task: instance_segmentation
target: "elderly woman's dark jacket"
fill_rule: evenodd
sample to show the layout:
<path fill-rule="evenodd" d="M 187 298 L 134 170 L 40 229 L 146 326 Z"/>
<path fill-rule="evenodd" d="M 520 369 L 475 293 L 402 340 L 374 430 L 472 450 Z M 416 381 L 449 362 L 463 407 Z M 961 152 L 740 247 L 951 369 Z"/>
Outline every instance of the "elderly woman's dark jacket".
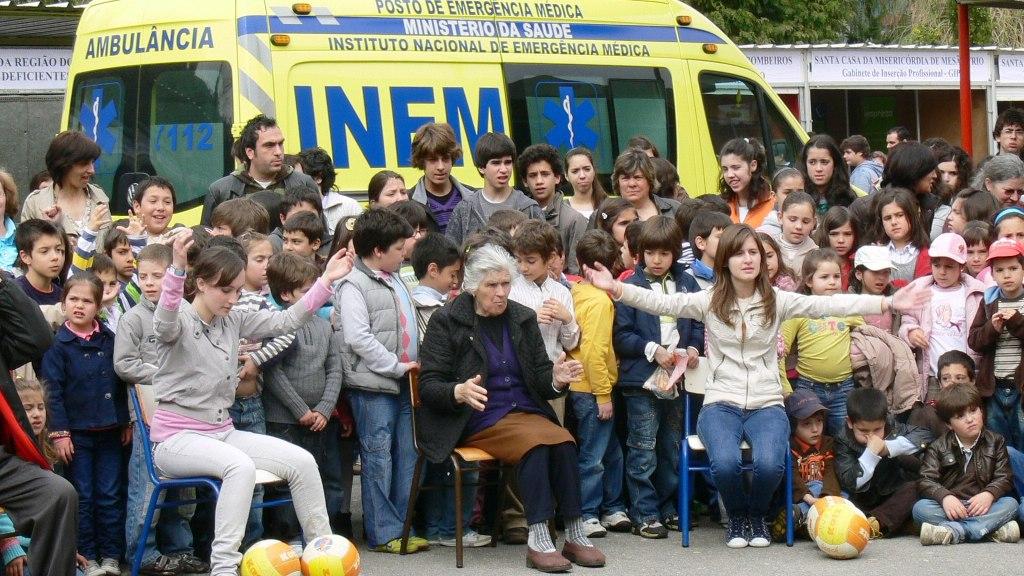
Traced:
<path fill-rule="evenodd" d="M 437 463 L 445 461 L 459 441 L 472 413 L 471 407 L 455 402 L 454 387 L 477 375 L 482 376 L 481 386 L 486 386 L 487 374 L 487 357 L 477 323 L 473 295 L 465 292 L 431 316 L 420 351 L 421 367 L 420 386 L 421 406 L 417 413 L 417 436 L 420 447 L 430 461 Z M 553 423 L 558 424 L 555 414 L 547 401 L 564 395 L 553 388 L 553 365 L 547 356 L 534 311 L 510 300 L 505 313 L 514 349 L 518 358 L 524 383 L 532 400 Z"/>

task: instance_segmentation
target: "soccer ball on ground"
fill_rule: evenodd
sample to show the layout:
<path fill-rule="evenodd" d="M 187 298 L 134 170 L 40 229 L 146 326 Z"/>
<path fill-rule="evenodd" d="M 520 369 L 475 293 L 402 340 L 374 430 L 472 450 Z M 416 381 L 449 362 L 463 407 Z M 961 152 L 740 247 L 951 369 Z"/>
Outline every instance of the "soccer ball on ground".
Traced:
<path fill-rule="evenodd" d="M 857 507 L 847 500 L 839 497 L 829 496 L 819 499 L 809 511 L 807 521 L 808 533 L 823 553 L 832 558 L 839 559 L 849 559 L 857 557 L 866 547 L 870 539 L 871 530 L 866 517 Z"/>
<path fill-rule="evenodd" d="M 303 576 L 358 576 L 360 572 L 360 557 L 357 549 L 349 540 L 339 535 L 328 535 L 315 538 L 306 546 L 301 559 L 301 567 Z"/>
<path fill-rule="evenodd" d="M 244 554 L 241 565 L 241 576 L 301 576 L 301 566 L 300 559 L 291 546 L 278 540 L 263 540 L 252 545 Z"/>

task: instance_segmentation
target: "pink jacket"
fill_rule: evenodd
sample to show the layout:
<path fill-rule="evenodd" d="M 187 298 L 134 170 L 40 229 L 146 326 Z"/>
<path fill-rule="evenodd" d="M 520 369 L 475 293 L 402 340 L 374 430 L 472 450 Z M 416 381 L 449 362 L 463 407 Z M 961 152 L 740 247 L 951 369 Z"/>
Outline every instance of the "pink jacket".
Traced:
<path fill-rule="evenodd" d="M 932 325 L 931 307 L 927 305 L 913 313 L 904 313 L 901 317 L 901 325 L 899 329 L 899 337 L 909 344 L 909 333 L 915 329 L 923 330 L 926 338 L 930 337 L 930 333 Z M 980 304 L 984 296 L 985 284 L 965 273 L 961 273 L 961 282 L 965 285 L 967 290 L 966 319 L 965 326 L 969 329 L 979 309 Z M 919 372 L 923 375 L 928 374 L 927 365 L 928 355 L 920 350 L 915 349 Z M 930 287 L 934 285 L 932 274 L 915 279 L 910 285 L 925 286 Z M 966 345 L 966 334 L 963 342 L 965 342 L 964 351 L 977 363 L 980 359 L 980 355 L 972 349 Z"/>

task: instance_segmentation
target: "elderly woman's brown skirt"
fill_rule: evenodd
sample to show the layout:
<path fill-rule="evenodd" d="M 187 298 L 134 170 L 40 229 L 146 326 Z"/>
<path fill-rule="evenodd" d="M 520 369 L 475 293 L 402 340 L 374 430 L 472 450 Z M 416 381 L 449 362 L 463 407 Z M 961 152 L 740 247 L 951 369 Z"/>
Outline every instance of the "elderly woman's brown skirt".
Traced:
<path fill-rule="evenodd" d="M 566 429 L 554 423 L 543 415 L 534 413 L 512 412 L 501 419 L 494 425 L 474 434 L 461 443 L 462 446 L 476 448 L 486 451 L 504 464 L 517 465 L 525 454 L 537 446 L 545 445 L 549 446 L 567 443 L 574 443 L 574 439 Z"/>

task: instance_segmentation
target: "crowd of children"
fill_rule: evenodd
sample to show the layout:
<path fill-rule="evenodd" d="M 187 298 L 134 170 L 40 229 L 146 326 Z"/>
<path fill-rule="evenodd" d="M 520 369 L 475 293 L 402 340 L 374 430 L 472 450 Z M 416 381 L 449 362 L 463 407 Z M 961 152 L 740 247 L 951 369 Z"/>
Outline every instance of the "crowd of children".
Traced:
<path fill-rule="evenodd" d="M 413 136 L 412 159 L 425 173 L 409 194 L 400 175 L 383 171 L 369 185 L 371 208 L 360 214 L 327 213 L 334 171 L 311 180 L 278 173 L 284 193 L 229 191 L 209 204 L 203 227 L 172 227 L 175 186 L 156 176 L 135 186 L 131 219 L 114 223 L 101 200 L 71 223 L 56 201 L 16 225 L 16 284 L 36 304 L 54 332 L 48 351 L 16 372 L 18 397 L 42 458 L 72 483 L 78 496 L 77 560 L 85 576 L 120 575 L 122 562 L 140 560 L 142 574 L 235 573 L 246 545 L 267 536 L 297 544 L 330 531 L 352 537 L 352 470 L 359 460 L 364 542 L 376 552 L 414 552 L 458 543 L 479 547 L 492 542 L 487 516 L 500 513 L 506 542 L 528 542 L 524 507 L 513 490 L 506 510 L 492 511 L 495 495 L 465 487 L 462 510 L 455 510 L 450 466 L 430 464 L 423 481 L 449 487 L 423 498 L 412 538 L 402 543 L 417 455 L 409 377 L 417 372 L 430 317 L 460 291 L 463 259 L 480 246 L 495 244 L 514 257 L 519 270 L 507 288 L 509 299 L 533 310 L 547 362 L 579 361 L 583 373 L 550 407 L 578 444 L 582 528 L 574 547 L 614 530 L 656 540 L 680 529 L 678 453 L 684 433 L 698 433 L 712 461 L 701 498 L 726 527 L 729 547 L 770 545 L 787 444 L 794 466 L 793 511 L 799 526 L 818 497 L 844 495 L 866 513 L 874 538 L 900 534 L 914 521 L 923 544 L 1019 540 L 1017 490 L 1024 468 L 1024 347 L 1024 207 L 1000 204 L 989 178 L 946 194 L 947 210 L 937 210 L 916 175 L 912 189 L 892 185 L 907 179 L 895 160 L 872 191 L 852 188 L 841 155 L 863 153 L 861 141 L 812 137 L 801 154 L 801 165 L 769 176 L 763 147 L 750 138 L 723 145 L 721 194 L 670 200 L 656 196 L 655 147 L 630 148 L 616 161 L 612 188 L 624 197 L 607 197 L 589 150 L 531 146 L 518 155 L 512 139 L 497 133 L 481 134 L 471 157 L 485 184 L 474 191 L 449 174 L 463 153 L 449 125 L 428 123 Z M 149 465 L 167 477 L 214 476 L 223 482 L 217 502 L 162 510 L 139 543 L 150 495 Z M 683 430 L 684 373 L 706 363 L 709 375 L 695 430 Z M 272 120 L 258 116 L 242 130 L 248 168 L 263 167 L 261 142 L 281 134 Z M 30 542 L 0 539 L 3 563 L 21 567 L 37 551 Z M 488 379 L 478 376 L 458 403 L 485 405 Z M 135 387 L 156 399 L 152 414 L 129 410 Z M 751 444 L 755 472 L 747 479 L 741 469 L 740 441 Z M 295 504 L 267 511 L 249 505 L 288 494 Z M 264 489 L 256 481 L 256 470 L 270 471 L 285 482 Z M 181 489 L 166 498 L 195 501 L 196 489 Z M 514 166 L 526 191 L 513 187 Z M 262 181 L 249 174 L 245 191 Z"/>

